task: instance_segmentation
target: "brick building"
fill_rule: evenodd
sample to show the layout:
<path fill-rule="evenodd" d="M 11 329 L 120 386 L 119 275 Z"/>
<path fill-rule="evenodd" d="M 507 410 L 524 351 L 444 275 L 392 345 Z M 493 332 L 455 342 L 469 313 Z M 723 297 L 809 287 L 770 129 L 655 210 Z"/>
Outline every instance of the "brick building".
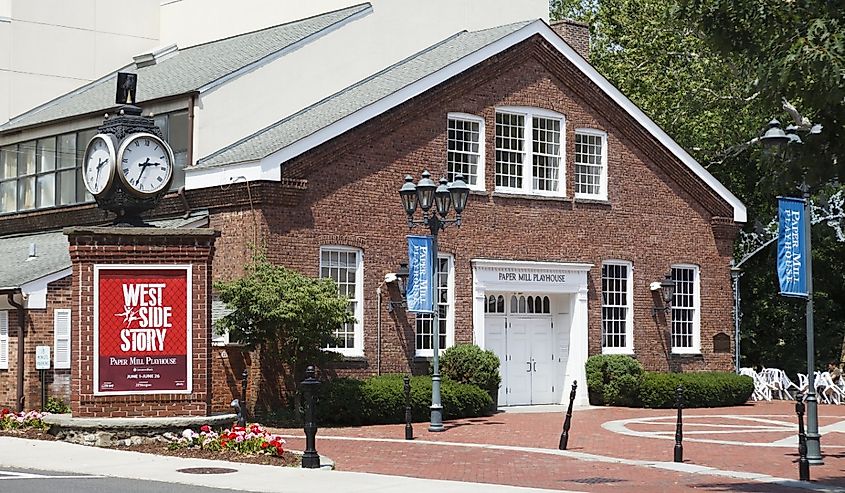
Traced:
<path fill-rule="evenodd" d="M 588 63 L 586 26 L 567 22 L 550 26 L 540 19 L 473 31 L 462 31 L 318 99 L 281 103 L 274 123 L 245 131 L 253 107 L 286 98 L 275 86 L 280 69 L 367 15 L 373 10 L 366 4 L 284 25 L 148 58 L 124 69 L 139 74 L 138 104 L 155 115 L 185 171 L 151 218 L 175 227 L 207 226 L 219 231 L 212 266 L 215 280 L 239 277 L 255 243 L 266 245 L 269 258 L 313 276 L 332 277 L 349 300 L 358 322 L 338 329 L 343 361 L 325 371 L 335 374 L 367 375 L 425 370 L 432 353 L 433 332 L 438 332 L 442 347 L 469 342 L 496 351 L 502 361 L 499 405 L 559 403 L 573 380 L 584 381 L 584 363 L 589 354 L 630 353 L 651 370 L 731 370 L 732 360 L 730 259 L 734 237 L 745 216 L 745 206 Z M 34 345 L 49 342 L 63 359 L 65 345 L 80 344 L 57 337 L 70 307 L 69 263 L 57 227 L 108 223 L 109 218 L 86 198 L 78 182 L 79 154 L 113 104 L 114 73 L 0 126 L 0 251 L 8 261 L 0 271 L 0 404 L 8 405 L 23 395 L 29 408 L 35 400 Z M 405 216 L 397 193 L 406 174 L 418 176 L 424 168 L 450 179 L 464 173 L 472 190 L 460 229 L 446 229 L 440 236 L 439 327 L 398 307 L 396 286 L 384 280 L 407 257 Z M 275 362 L 218 339 L 211 363 L 213 409 L 222 411 L 239 391 L 241 371 L 250 369 L 250 401 L 271 406 Z M 649 287 L 668 272 L 677 285 L 670 313 L 652 316 L 660 296 Z M 55 360 L 50 393 L 64 397 L 67 371 Z M 17 372 L 20 313 L 24 322 L 24 373 Z M 50 266 L 36 272 L 23 267 L 43 262 Z M 578 402 L 586 402 L 585 385 L 579 385 Z M 306 84 L 310 73 L 303 73 L 295 84 Z"/>

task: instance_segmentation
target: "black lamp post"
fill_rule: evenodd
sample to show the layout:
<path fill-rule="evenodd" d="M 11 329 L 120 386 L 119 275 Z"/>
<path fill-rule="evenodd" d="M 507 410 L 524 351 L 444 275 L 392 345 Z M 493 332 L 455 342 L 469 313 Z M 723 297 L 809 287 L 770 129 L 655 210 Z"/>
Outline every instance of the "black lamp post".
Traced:
<path fill-rule="evenodd" d="M 458 174 L 450 185 L 445 178 L 441 178 L 439 186 L 431 179 L 431 175 L 427 170 L 422 173 L 420 180 L 415 185 L 412 176 L 407 175 L 404 183 L 399 192 L 407 217 L 408 225 L 411 229 L 419 225 L 428 228 L 432 237 L 432 255 L 434 259 L 430 280 L 434 285 L 436 294 L 438 285 L 438 268 L 439 264 L 437 242 L 439 231 L 450 225 L 460 226 L 462 214 L 465 208 L 469 194 L 469 188 L 466 184 L 462 175 Z M 443 431 L 441 396 L 441 378 L 439 368 L 439 309 L 436 299 L 432 317 L 433 359 L 431 421 L 429 431 L 436 432 Z M 413 219 L 418 206 L 422 211 L 422 219 Z M 453 207 L 455 212 L 455 219 L 446 219 Z"/>
<path fill-rule="evenodd" d="M 806 304 L 807 372 L 808 384 L 806 400 L 807 418 L 807 458 L 810 464 L 815 465 L 823 464 L 820 448 L 820 435 L 818 429 L 818 402 L 815 390 L 815 363 L 813 305 L 812 260 L 811 226 L 812 216 L 809 188 L 803 180 L 800 189 L 803 195 L 804 205 L 804 234 L 806 245 L 805 257 L 807 296 Z M 774 119 L 769 122 L 769 127 L 760 139 L 763 147 L 783 147 L 787 144 L 803 144 L 801 140 L 795 132 L 798 128 L 791 125 L 787 127 L 788 133 L 783 131 L 778 120 Z"/>

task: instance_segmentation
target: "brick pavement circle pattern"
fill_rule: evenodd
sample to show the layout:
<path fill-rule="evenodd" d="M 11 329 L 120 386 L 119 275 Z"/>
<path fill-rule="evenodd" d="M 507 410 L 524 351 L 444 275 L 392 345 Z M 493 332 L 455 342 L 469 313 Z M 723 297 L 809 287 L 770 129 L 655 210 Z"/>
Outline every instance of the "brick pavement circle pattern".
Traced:
<path fill-rule="evenodd" d="M 404 425 L 319 429 L 317 450 L 334 459 L 341 470 L 552 489 L 585 489 L 596 492 L 613 491 L 739 491 L 777 493 L 810 489 L 816 491 L 845 491 L 845 476 L 839 458 L 845 457 L 837 448 L 845 445 L 845 436 L 836 427 L 845 421 L 845 406 L 820 406 L 822 452 L 828 459 L 825 465 L 812 467 L 813 484 L 797 482 L 797 446 L 750 447 L 746 444 L 704 443 L 690 439 L 685 441 L 684 464 L 672 464 L 672 441 L 650 437 L 622 435 L 606 429 L 602 424 L 625 419 L 655 418 L 674 422 L 674 411 L 618 408 L 592 408 L 575 410 L 568 451 L 557 451 L 563 413 L 512 414 L 502 413 L 486 418 L 447 421 L 445 433 L 428 433 L 424 424 L 414 426 L 416 438 L 413 442 L 403 441 Z M 773 421 L 788 423 L 795 404 L 789 402 L 768 402 L 718 409 L 718 415 L 733 418 L 774 416 Z M 754 431 L 743 434 L 743 439 L 761 443 L 781 440 L 795 433 L 785 423 L 781 431 Z M 290 436 L 288 444 L 293 450 L 304 446 L 301 429 L 279 430 Z M 684 415 L 688 420 L 715 414 L 713 409 L 687 409 Z M 591 478 L 602 478 L 613 481 L 586 483 Z"/>

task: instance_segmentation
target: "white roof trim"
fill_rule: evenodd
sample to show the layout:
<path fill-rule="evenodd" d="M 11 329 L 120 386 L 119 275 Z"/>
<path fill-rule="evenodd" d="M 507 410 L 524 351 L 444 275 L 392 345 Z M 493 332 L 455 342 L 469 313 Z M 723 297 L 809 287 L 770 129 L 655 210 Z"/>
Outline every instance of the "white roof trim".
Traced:
<path fill-rule="evenodd" d="M 733 219 L 737 222 L 747 222 L 745 205 L 705 169 L 612 84 L 599 73 L 542 20 L 537 20 L 464 57 L 380 100 L 373 103 L 262 159 L 262 167 L 277 166 L 355 127 L 420 94 L 483 61 L 537 34 L 541 36 L 557 49 L 592 81 L 618 104 L 663 145 L 732 207 L 734 212 Z"/>
<path fill-rule="evenodd" d="M 527 269 L 554 270 L 562 270 L 580 272 L 587 272 L 595 265 L 590 263 L 557 262 L 539 261 L 506 260 L 494 259 L 487 259 L 477 258 L 471 260 L 472 268 L 505 269 L 512 269 L 516 268 Z"/>
<path fill-rule="evenodd" d="M 21 291 L 24 295 L 25 305 L 25 309 L 46 309 L 47 293 L 49 283 L 62 279 L 72 274 L 72 268 L 69 267 L 59 271 L 28 282 L 21 285 Z"/>

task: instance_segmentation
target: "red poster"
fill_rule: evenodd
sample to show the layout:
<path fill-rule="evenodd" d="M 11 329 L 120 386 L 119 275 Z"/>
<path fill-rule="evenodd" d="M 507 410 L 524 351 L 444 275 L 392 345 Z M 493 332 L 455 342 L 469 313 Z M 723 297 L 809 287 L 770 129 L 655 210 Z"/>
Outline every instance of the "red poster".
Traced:
<path fill-rule="evenodd" d="M 95 270 L 95 327 L 94 331 L 96 359 L 94 391 L 99 394 L 191 393 L 191 326 L 191 266 L 146 266 L 96 265 Z"/>

